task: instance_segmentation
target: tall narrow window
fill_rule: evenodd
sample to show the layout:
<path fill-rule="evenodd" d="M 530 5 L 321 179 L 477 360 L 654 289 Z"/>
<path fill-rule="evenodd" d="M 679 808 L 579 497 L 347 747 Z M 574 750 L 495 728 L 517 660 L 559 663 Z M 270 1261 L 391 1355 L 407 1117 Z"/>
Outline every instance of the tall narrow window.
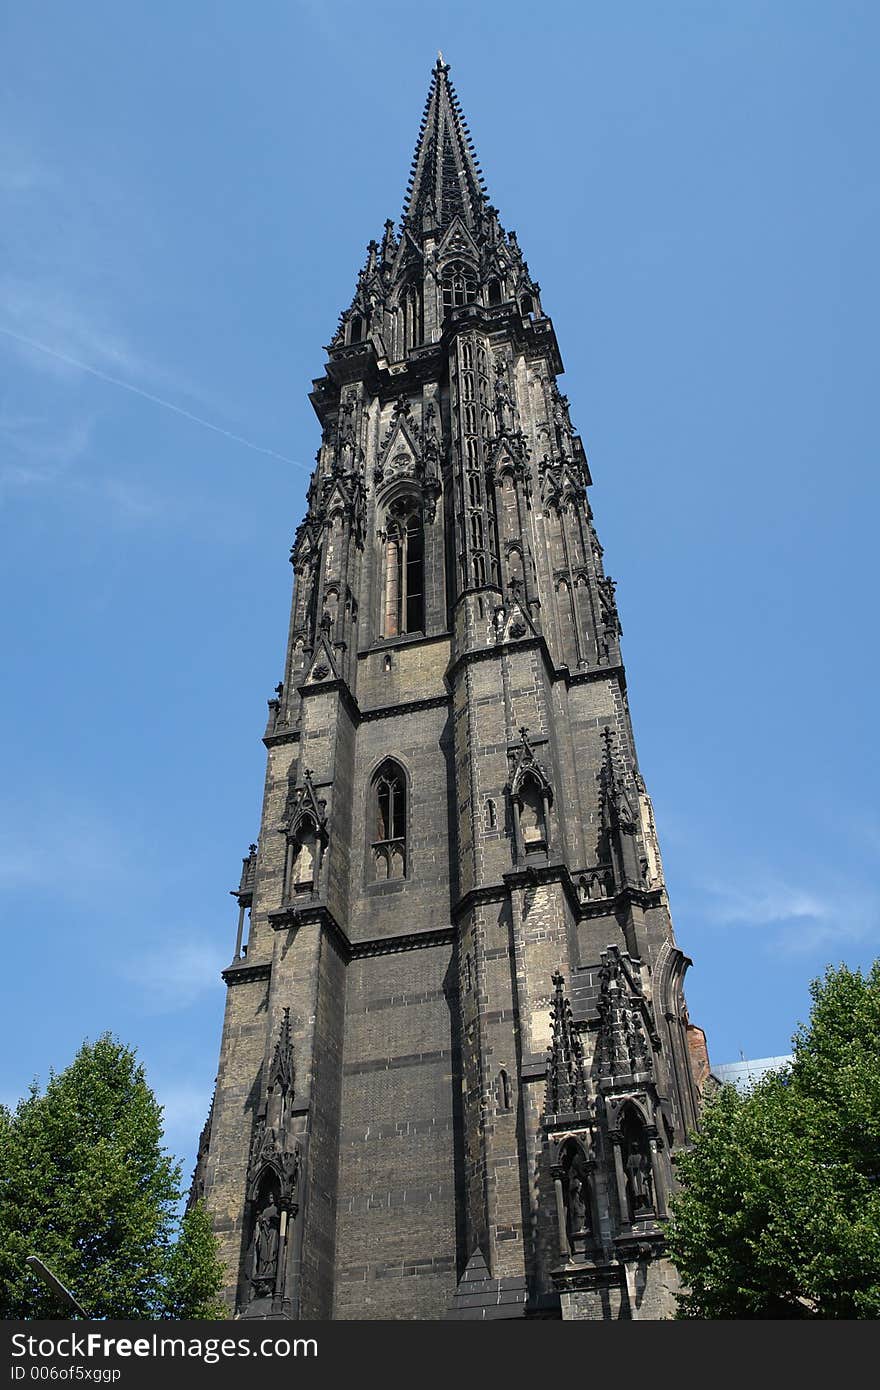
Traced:
<path fill-rule="evenodd" d="M 392 760 L 388 760 L 380 768 L 373 780 L 371 791 L 371 812 L 373 827 L 373 838 L 371 846 L 373 876 L 376 881 L 405 878 L 407 857 L 406 792 L 405 774 L 400 766 Z"/>
<path fill-rule="evenodd" d="M 423 316 L 421 286 L 413 280 L 404 290 L 401 301 L 403 313 L 403 346 L 405 351 L 421 344 L 423 340 Z"/>
<path fill-rule="evenodd" d="M 448 313 L 454 308 L 475 302 L 477 295 L 476 275 L 472 268 L 458 261 L 444 268 L 442 280 L 442 291 L 444 312 Z"/>
<path fill-rule="evenodd" d="M 358 315 L 354 315 L 350 322 L 350 333 L 349 340 L 351 344 L 357 344 L 362 340 L 363 332 L 363 319 Z"/>
<path fill-rule="evenodd" d="M 501 1068 L 499 1075 L 499 1089 L 502 1108 L 506 1111 L 511 1110 L 511 1089 L 509 1076 L 505 1068 Z"/>
<path fill-rule="evenodd" d="M 421 510 L 415 499 L 399 499 L 389 510 L 384 547 L 384 582 L 382 634 L 385 638 L 424 631 L 424 535 Z"/>

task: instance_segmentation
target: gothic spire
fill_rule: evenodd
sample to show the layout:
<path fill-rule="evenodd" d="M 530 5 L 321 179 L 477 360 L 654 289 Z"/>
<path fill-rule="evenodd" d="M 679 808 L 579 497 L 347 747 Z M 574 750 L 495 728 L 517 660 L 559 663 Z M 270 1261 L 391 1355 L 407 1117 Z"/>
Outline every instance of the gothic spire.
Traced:
<path fill-rule="evenodd" d="M 558 970 L 553 974 L 554 994 L 551 1004 L 551 1042 L 548 1050 L 545 1113 L 573 1113 L 588 1109 L 589 1103 L 584 1065 L 584 1052 L 581 1040 L 573 1021 L 571 1005 L 565 993 L 565 980 Z"/>
<path fill-rule="evenodd" d="M 269 1072 L 268 1079 L 270 1088 L 277 1088 L 286 1093 L 292 1093 L 294 1086 L 294 1061 L 289 1008 L 285 1008 L 272 1062 Z"/>
<path fill-rule="evenodd" d="M 444 230 L 458 214 L 472 232 L 477 229 L 480 214 L 486 205 L 485 186 L 467 126 L 449 76 L 449 65 L 438 55 L 419 133 L 403 214 L 403 224 L 416 234 L 427 226 Z"/>

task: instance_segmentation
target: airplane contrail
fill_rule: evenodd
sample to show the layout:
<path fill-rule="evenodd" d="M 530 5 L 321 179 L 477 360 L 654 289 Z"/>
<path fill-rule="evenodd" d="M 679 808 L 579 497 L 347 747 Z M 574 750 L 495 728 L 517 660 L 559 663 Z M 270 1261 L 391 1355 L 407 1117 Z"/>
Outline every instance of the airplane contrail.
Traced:
<path fill-rule="evenodd" d="M 283 455 L 274 450 L 259 445 L 131 383 L 106 373 L 90 365 L 35 340 L 0 326 L 0 331 L 3 335 L 90 374 L 102 381 L 122 388 L 259 453 L 308 471 L 307 465 Z"/>

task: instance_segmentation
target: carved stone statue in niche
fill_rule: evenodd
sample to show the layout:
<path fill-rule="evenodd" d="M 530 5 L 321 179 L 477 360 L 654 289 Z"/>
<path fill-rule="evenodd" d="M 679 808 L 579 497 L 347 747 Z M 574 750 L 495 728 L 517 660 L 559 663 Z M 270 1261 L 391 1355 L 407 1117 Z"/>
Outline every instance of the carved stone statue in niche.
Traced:
<path fill-rule="evenodd" d="M 624 1152 L 623 1159 L 629 1213 L 631 1222 L 654 1211 L 651 1164 L 644 1127 L 630 1111 L 627 1115 L 622 1127 Z"/>
<path fill-rule="evenodd" d="M 553 1171 L 557 1197 L 557 1213 L 560 1224 L 559 1235 L 561 1256 L 566 1260 L 570 1255 L 576 1259 L 582 1258 L 592 1233 L 592 1227 L 589 1167 L 584 1148 L 578 1140 L 569 1137 L 562 1145 L 559 1155 L 559 1161 Z"/>
<path fill-rule="evenodd" d="M 265 1206 L 259 1211 L 256 1219 L 250 1254 L 251 1282 L 259 1290 L 271 1291 L 277 1274 L 280 1216 L 273 1194 L 270 1190 Z"/>
<path fill-rule="evenodd" d="M 310 822 L 306 822 L 301 832 L 293 868 L 292 881 L 294 886 L 313 882 L 316 853 L 316 835 Z"/>
<path fill-rule="evenodd" d="M 524 784 L 521 804 L 520 823 L 523 840 L 526 847 L 544 841 L 543 808 L 539 789 L 531 780 Z"/>
<path fill-rule="evenodd" d="M 574 1236 L 588 1231 L 589 1223 L 587 1201 L 586 1176 L 581 1155 L 577 1151 L 568 1172 L 567 1195 L 570 1235 Z"/>
<path fill-rule="evenodd" d="M 498 430 L 503 433 L 514 429 L 515 424 L 513 399 L 505 365 L 502 360 L 498 359 L 495 365 L 496 374 L 495 387 L 495 411 Z"/>

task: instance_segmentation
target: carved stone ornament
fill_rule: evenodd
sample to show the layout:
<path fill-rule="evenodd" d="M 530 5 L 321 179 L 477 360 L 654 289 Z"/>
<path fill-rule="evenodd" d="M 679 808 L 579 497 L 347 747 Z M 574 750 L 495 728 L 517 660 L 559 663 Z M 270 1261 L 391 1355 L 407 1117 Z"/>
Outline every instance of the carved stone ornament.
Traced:
<path fill-rule="evenodd" d="M 614 945 L 602 952 L 597 1007 L 599 1018 L 599 1033 L 597 1048 L 601 1077 L 611 1080 L 620 1076 L 647 1073 L 653 1068 L 653 1057 L 646 1030 L 646 1021 L 653 1036 L 655 1031 L 649 1005 L 643 994 L 637 966 Z"/>
<path fill-rule="evenodd" d="M 551 1004 L 551 1041 L 548 1051 L 544 1109 L 547 1114 L 582 1112 L 591 1109 L 585 1070 L 583 1045 L 572 1018 L 571 1005 L 565 993 L 563 976 L 558 970 L 553 976 L 554 993 Z"/>

